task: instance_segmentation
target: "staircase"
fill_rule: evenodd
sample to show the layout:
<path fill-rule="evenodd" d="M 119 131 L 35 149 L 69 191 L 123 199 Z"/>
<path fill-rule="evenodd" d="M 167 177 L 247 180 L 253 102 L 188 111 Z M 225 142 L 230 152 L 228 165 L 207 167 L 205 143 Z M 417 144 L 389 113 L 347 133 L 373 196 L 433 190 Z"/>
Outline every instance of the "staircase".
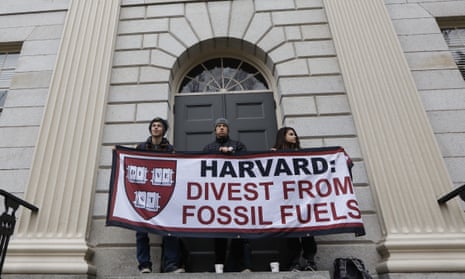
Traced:
<path fill-rule="evenodd" d="M 235 272 L 218 274 L 214 273 L 179 273 L 175 274 L 171 273 L 159 273 L 143 274 L 135 276 L 108 276 L 104 279 L 141 279 L 139 278 L 147 279 L 151 278 L 162 279 L 235 279 L 239 278 L 250 279 L 331 279 L 329 271 L 317 271 L 315 272 L 259 272 L 237 273 Z"/>

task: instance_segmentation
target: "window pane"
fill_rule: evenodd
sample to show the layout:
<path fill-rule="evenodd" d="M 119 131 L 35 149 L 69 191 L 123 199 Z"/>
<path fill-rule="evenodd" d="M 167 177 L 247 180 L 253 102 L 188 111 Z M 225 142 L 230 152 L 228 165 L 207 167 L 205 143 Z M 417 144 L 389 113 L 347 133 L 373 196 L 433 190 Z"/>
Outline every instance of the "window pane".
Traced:
<path fill-rule="evenodd" d="M 216 58 L 205 61 L 193 68 L 186 76 L 183 80 L 180 91 L 182 93 L 209 92 L 230 92 L 256 90 L 265 90 L 269 88 L 264 77 L 255 67 L 241 60 L 232 58 Z"/>

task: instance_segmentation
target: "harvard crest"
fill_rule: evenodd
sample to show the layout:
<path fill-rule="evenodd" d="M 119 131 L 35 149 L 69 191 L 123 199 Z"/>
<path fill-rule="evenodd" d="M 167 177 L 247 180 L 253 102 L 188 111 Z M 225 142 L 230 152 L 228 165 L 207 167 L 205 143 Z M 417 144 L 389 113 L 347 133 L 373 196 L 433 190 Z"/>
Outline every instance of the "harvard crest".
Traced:
<path fill-rule="evenodd" d="M 130 158 L 126 158 L 124 162 L 125 172 L 125 188 L 128 200 L 139 215 L 146 220 L 150 219 L 158 215 L 168 203 L 174 191 L 176 176 L 176 160 L 150 160 Z"/>

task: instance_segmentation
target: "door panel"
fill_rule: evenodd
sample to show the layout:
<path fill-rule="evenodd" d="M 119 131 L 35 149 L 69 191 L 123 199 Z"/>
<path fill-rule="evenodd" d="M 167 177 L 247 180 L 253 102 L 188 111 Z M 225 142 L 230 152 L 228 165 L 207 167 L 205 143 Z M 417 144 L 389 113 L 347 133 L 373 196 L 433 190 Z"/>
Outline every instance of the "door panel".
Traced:
<path fill-rule="evenodd" d="M 231 138 L 240 140 L 242 142 L 246 145 L 249 151 L 261 151 L 269 149 L 272 146 L 276 132 L 276 121 L 273 94 L 257 93 L 252 94 L 233 94 L 225 95 L 226 110 L 228 119 L 233 119 L 234 121 L 231 131 Z"/>
<path fill-rule="evenodd" d="M 182 96 L 177 96 L 175 100 L 175 132 L 174 143 L 176 150 L 183 151 L 201 151 L 208 142 L 212 141 L 214 128 L 213 124 L 216 118 L 220 117 L 222 114 L 224 104 L 221 95 L 208 95 L 194 96 L 184 95 Z"/>

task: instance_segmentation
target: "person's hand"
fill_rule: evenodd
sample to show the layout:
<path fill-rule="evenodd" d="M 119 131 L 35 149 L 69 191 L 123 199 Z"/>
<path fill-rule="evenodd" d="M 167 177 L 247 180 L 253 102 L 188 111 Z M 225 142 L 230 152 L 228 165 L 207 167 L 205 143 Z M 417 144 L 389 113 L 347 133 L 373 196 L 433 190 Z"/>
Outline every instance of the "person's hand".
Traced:
<path fill-rule="evenodd" d="M 228 153 L 233 151 L 233 147 L 225 147 L 223 146 L 219 148 L 219 151 L 223 153 Z"/>

